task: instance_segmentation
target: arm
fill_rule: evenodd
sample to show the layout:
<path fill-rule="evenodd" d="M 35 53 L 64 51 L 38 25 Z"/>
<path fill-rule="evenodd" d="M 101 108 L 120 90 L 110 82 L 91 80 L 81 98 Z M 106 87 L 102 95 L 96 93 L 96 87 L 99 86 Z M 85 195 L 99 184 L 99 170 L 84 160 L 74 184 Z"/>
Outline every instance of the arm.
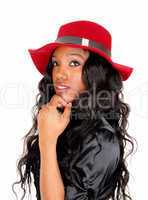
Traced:
<path fill-rule="evenodd" d="M 37 119 L 39 135 L 39 145 L 41 161 L 40 172 L 40 192 L 41 200 L 64 200 L 64 187 L 57 160 L 56 149 L 57 142 L 59 135 L 61 135 L 67 126 L 70 120 L 71 104 L 67 104 L 60 96 L 56 95 L 54 95 L 48 104 L 42 105 L 42 107 L 39 111 Z M 63 107 L 64 105 L 64 110 L 62 114 L 57 111 L 57 107 L 59 104 Z"/>
<path fill-rule="evenodd" d="M 44 149 L 42 149 L 41 154 L 41 159 L 40 176 L 40 184 L 41 200 L 64 200 L 64 187 L 60 172 L 58 165 L 56 151 L 56 140 L 55 143 L 51 143 L 51 146 L 48 142 L 48 147 L 44 146 Z"/>

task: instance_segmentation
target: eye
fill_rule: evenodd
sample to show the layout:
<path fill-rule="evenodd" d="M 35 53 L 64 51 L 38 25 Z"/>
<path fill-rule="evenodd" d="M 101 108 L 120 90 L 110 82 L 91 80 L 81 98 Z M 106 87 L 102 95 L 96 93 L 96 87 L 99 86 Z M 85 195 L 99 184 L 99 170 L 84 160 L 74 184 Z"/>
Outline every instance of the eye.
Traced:
<path fill-rule="evenodd" d="M 81 64 L 78 62 L 79 61 L 73 60 L 70 62 L 75 64 L 71 66 L 79 66 Z"/>
<path fill-rule="evenodd" d="M 79 66 L 80 64 L 78 61 L 74 60 L 73 59 L 70 63 L 70 66 Z M 57 66 L 58 65 L 57 61 L 52 61 L 52 65 L 55 66 Z"/>
<path fill-rule="evenodd" d="M 52 61 L 52 65 L 55 66 L 56 66 L 57 62 L 56 61 Z"/>

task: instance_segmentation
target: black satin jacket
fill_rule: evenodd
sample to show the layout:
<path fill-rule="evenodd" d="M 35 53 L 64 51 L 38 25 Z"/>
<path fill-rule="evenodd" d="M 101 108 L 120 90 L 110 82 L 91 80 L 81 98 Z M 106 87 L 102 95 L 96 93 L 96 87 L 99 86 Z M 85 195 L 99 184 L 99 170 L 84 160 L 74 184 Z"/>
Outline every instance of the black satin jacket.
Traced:
<path fill-rule="evenodd" d="M 112 130 L 110 126 L 108 126 L 108 129 L 103 129 L 90 135 L 92 137 L 86 137 L 82 144 L 83 144 L 78 156 L 71 152 L 60 142 L 65 137 L 61 135 L 57 145 L 57 155 L 59 166 L 63 181 L 65 189 L 65 200 L 107 200 L 106 196 L 111 193 L 111 192 L 115 186 L 114 172 L 115 172 L 119 162 L 120 154 L 120 150 L 119 143 L 117 137 Z M 39 183 L 39 163 L 33 171 L 34 178 L 34 182 L 37 193 L 36 194 L 37 200 L 41 200 L 40 198 Z"/>

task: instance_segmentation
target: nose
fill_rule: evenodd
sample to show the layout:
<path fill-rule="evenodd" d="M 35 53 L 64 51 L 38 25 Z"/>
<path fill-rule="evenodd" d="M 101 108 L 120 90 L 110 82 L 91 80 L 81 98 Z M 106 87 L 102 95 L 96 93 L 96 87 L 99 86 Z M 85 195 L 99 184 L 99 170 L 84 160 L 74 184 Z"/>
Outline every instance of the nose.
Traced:
<path fill-rule="evenodd" d="M 64 80 L 68 78 L 68 71 L 63 67 L 59 67 L 56 74 L 56 79 L 64 79 Z"/>

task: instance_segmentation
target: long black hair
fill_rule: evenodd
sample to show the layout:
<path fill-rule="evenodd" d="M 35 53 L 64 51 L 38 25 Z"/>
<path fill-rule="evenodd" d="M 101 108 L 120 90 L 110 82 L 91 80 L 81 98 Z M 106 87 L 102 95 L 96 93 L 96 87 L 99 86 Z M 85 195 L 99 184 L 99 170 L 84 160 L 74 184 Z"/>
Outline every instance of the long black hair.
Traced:
<path fill-rule="evenodd" d="M 111 192 L 106 198 L 106 200 L 110 198 L 113 200 L 120 200 L 121 198 L 124 200 L 133 200 L 128 190 L 129 172 L 127 168 L 127 164 L 126 160 L 129 155 L 133 153 L 134 149 L 134 138 L 129 135 L 127 131 L 128 127 L 128 118 L 130 111 L 130 106 L 124 102 L 123 87 L 123 82 L 121 76 L 111 65 L 107 60 L 95 53 L 90 51 L 89 57 L 85 63 L 82 72 L 82 78 L 84 82 L 88 89 L 86 93 L 82 93 L 79 97 L 74 103 L 75 106 L 72 107 L 71 116 L 71 120 L 68 126 L 64 132 L 68 132 L 69 137 L 74 130 L 80 133 L 79 137 L 84 138 L 92 129 L 96 129 L 99 125 L 101 116 L 114 128 L 119 141 L 120 147 L 120 159 L 119 164 L 116 171 L 116 176 L 115 178 L 116 182 L 115 186 Z M 36 102 L 32 109 L 33 114 L 32 119 L 33 123 L 31 128 L 28 133 L 24 137 L 24 141 L 23 152 L 21 156 L 18 160 L 17 167 L 18 172 L 20 176 L 20 180 L 13 183 L 12 188 L 14 193 L 16 194 L 14 187 L 15 184 L 21 184 L 21 187 L 24 192 L 20 200 L 23 200 L 26 193 L 26 186 L 28 186 L 30 194 L 31 192 L 32 174 L 33 176 L 35 185 L 39 189 L 38 181 L 39 181 L 39 176 L 37 171 L 37 167 L 40 163 L 40 154 L 38 142 L 37 120 L 37 116 L 40 109 L 42 105 L 50 101 L 51 98 L 54 94 L 54 90 L 52 82 L 52 63 L 50 58 L 45 74 L 38 84 L 38 88 L 39 92 L 36 97 Z M 91 106 L 79 106 L 80 101 L 84 96 L 86 101 L 87 102 L 83 101 L 83 105 L 86 104 L 88 105 L 88 99 L 94 91 L 95 86 L 95 94 L 98 94 L 100 91 L 100 100 L 99 105 Z M 77 141 L 78 134 L 73 134 L 73 137 L 69 140 L 69 144 L 75 152 L 79 151 L 78 144 L 79 139 Z M 79 114 L 84 114 L 85 120 L 77 126 L 72 127 L 73 118 L 75 120 L 79 118 Z M 131 147 L 126 155 L 126 149 L 128 142 Z M 106 98 L 106 94 L 111 94 L 111 98 Z M 99 113 L 99 117 L 95 117 L 94 113 Z M 36 179 L 34 177 L 38 177 L 38 180 Z"/>

